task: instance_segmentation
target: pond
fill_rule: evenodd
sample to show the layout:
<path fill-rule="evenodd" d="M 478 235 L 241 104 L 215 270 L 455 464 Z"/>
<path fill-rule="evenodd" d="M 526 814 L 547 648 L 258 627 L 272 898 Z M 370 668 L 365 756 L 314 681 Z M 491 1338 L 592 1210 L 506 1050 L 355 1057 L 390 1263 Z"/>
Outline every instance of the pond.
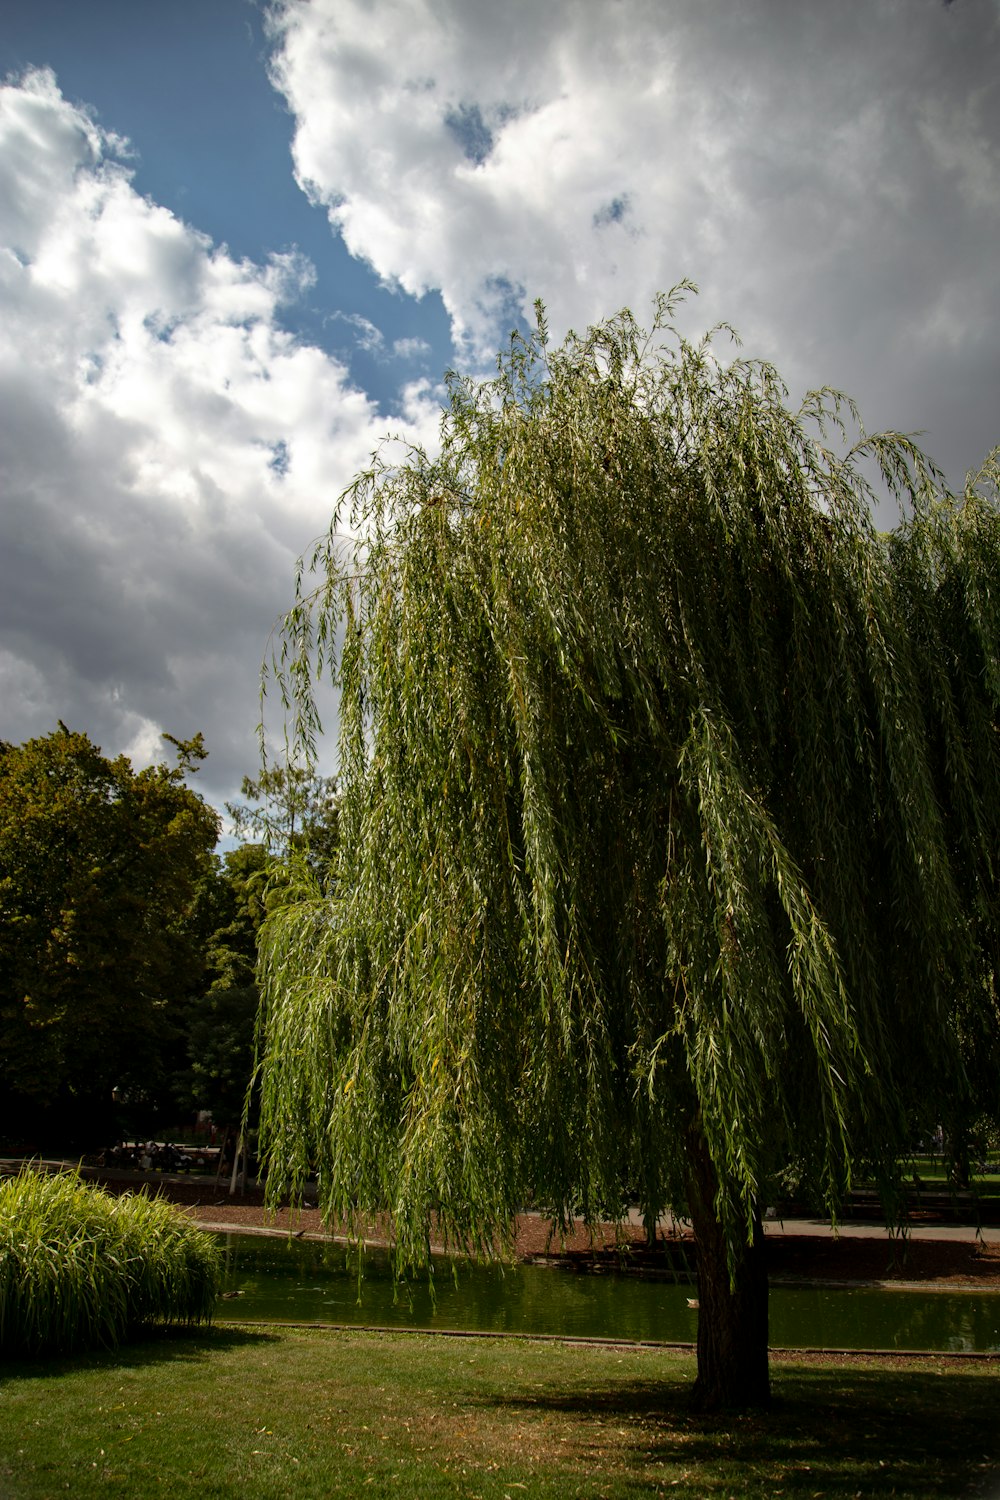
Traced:
<path fill-rule="evenodd" d="M 461 1262 L 456 1285 L 447 1266 L 439 1266 L 433 1299 L 425 1279 L 395 1289 L 385 1254 L 368 1253 L 360 1300 L 356 1274 L 340 1246 L 287 1238 L 226 1234 L 222 1239 L 226 1266 L 225 1289 L 218 1315 L 228 1321 L 279 1321 L 620 1339 L 632 1341 L 694 1342 L 698 1312 L 688 1304 L 695 1294 L 693 1286 L 614 1274 L 590 1275 L 564 1269 L 529 1265 L 504 1269 Z M 834 1289 L 775 1286 L 770 1297 L 770 1342 L 776 1347 L 1000 1352 L 1000 1293 L 903 1291 L 847 1287 Z"/>

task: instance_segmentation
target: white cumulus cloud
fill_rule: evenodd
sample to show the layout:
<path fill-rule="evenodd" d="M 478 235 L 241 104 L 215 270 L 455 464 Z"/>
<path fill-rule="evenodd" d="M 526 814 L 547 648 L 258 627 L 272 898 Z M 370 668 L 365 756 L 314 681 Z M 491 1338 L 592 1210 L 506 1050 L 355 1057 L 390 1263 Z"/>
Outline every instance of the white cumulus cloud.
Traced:
<path fill-rule="evenodd" d="M 0 703 L 0 737 L 15 741 L 53 729 L 57 718 L 88 731 L 108 750 L 149 758 L 163 729 L 184 736 L 202 729 L 211 753 L 202 779 L 215 797 L 229 794 L 256 761 L 257 674 L 271 624 L 289 601 L 294 558 L 328 522 L 336 496 L 384 433 L 387 423 L 326 353 L 296 342 L 280 325 L 280 305 L 309 283 L 311 268 L 292 252 L 259 265 L 236 258 L 132 188 L 126 145 L 62 95 L 51 72 L 35 71 L 0 88 Z M 435 429 L 423 394 L 409 396 L 408 419 Z"/>
<path fill-rule="evenodd" d="M 688 275 L 703 287 L 692 327 L 726 317 L 738 326 L 752 352 L 773 358 L 795 387 L 834 382 L 858 397 L 871 425 L 928 428 L 928 445 L 957 481 L 997 438 L 1000 181 L 1000 10 L 994 0 L 842 0 L 829 6 L 789 0 L 509 0 L 279 0 L 272 8 L 273 76 L 296 118 L 294 154 L 298 180 L 355 253 L 386 281 L 416 295 L 438 287 L 468 356 L 477 359 L 541 295 L 556 333 L 629 305 L 643 316 L 656 293 Z"/>

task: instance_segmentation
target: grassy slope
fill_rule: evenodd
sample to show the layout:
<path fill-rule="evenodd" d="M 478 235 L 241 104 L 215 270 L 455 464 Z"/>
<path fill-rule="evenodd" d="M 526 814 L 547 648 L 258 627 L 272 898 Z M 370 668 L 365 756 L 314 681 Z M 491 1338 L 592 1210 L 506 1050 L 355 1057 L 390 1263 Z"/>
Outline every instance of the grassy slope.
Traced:
<path fill-rule="evenodd" d="M 0 1367 L 0 1498 L 32 1500 L 68 1492 L 75 1497 L 273 1497 L 278 1500 L 358 1494 L 515 1500 L 522 1495 L 749 1497 L 958 1496 L 1000 1483 L 997 1365 L 939 1360 L 775 1365 L 776 1408 L 770 1416 L 713 1421 L 688 1415 L 684 1399 L 694 1371 L 692 1357 L 663 1351 L 416 1336 L 217 1328 L 209 1333 L 158 1337 L 116 1353 Z"/>

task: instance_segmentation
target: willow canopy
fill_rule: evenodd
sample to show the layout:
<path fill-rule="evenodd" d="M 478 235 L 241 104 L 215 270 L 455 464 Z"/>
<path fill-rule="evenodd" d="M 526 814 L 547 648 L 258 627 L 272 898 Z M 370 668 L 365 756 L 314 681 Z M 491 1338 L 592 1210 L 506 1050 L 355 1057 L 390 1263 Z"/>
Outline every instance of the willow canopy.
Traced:
<path fill-rule="evenodd" d="M 833 1213 L 859 1160 L 890 1184 L 901 1142 L 961 1104 L 996 1022 L 992 985 L 997 834 L 998 524 L 985 484 L 955 500 L 911 441 L 894 433 L 847 442 L 840 415 L 858 428 L 851 403 L 822 390 L 793 413 L 775 370 L 753 361 L 720 362 L 717 336 L 695 346 L 674 334 L 669 296 L 647 335 L 626 312 L 553 350 L 540 308 L 534 337 L 516 337 L 486 384 L 452 377 L 439 456 L 380 457 L 344 494 L 328 538 L 304 564 L 276 664 L 301 752 L 316 746 L 315 685 L 331 676 L 339 696 L 339 841 L 333 878 L 271 916 L 262 946 L 263 1143 L 273 1191 L 296 1187 L 314 1163 L 326 1211 L 341 1218 L 388 1209 L 403 1260 L 425 1260 L 431 1219 L 453 1247 L 493 1251 L 525 1201 L 545 1205 L 557 1222 L 619 1215 L 632 1194 L 652 1221 L 668 1204 L 691 1215 L 699 1244 L 699 1398 L 706 1406 L 767 1401 L 767 1290 L 760 1249 L 760 1211 L 784 1176 L 811 1183 Z M 870 481 L 895 494 L 908 518 L 889 538 L 873 528 Z"/>

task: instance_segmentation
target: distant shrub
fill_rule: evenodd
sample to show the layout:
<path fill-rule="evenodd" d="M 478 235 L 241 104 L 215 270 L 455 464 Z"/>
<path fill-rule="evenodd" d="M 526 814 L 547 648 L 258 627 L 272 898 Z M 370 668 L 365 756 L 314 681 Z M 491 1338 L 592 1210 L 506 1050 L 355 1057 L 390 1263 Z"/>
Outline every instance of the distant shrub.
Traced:
<path fill-rule="evenodd" d="M 201 1231 L 171 1203 L 138 1195 L 113 1197 L 68 1172 L 47 1176 L 24 1168 L 18 1176 L 0 1184 L 0 1351 L 5 1355 L 74 1351 L 94 1347 L 112 1348 L 153 1322 L 190 1324 L 211 1318 L 221 1279 L 220 1258 L 212 1236 Z"/>

